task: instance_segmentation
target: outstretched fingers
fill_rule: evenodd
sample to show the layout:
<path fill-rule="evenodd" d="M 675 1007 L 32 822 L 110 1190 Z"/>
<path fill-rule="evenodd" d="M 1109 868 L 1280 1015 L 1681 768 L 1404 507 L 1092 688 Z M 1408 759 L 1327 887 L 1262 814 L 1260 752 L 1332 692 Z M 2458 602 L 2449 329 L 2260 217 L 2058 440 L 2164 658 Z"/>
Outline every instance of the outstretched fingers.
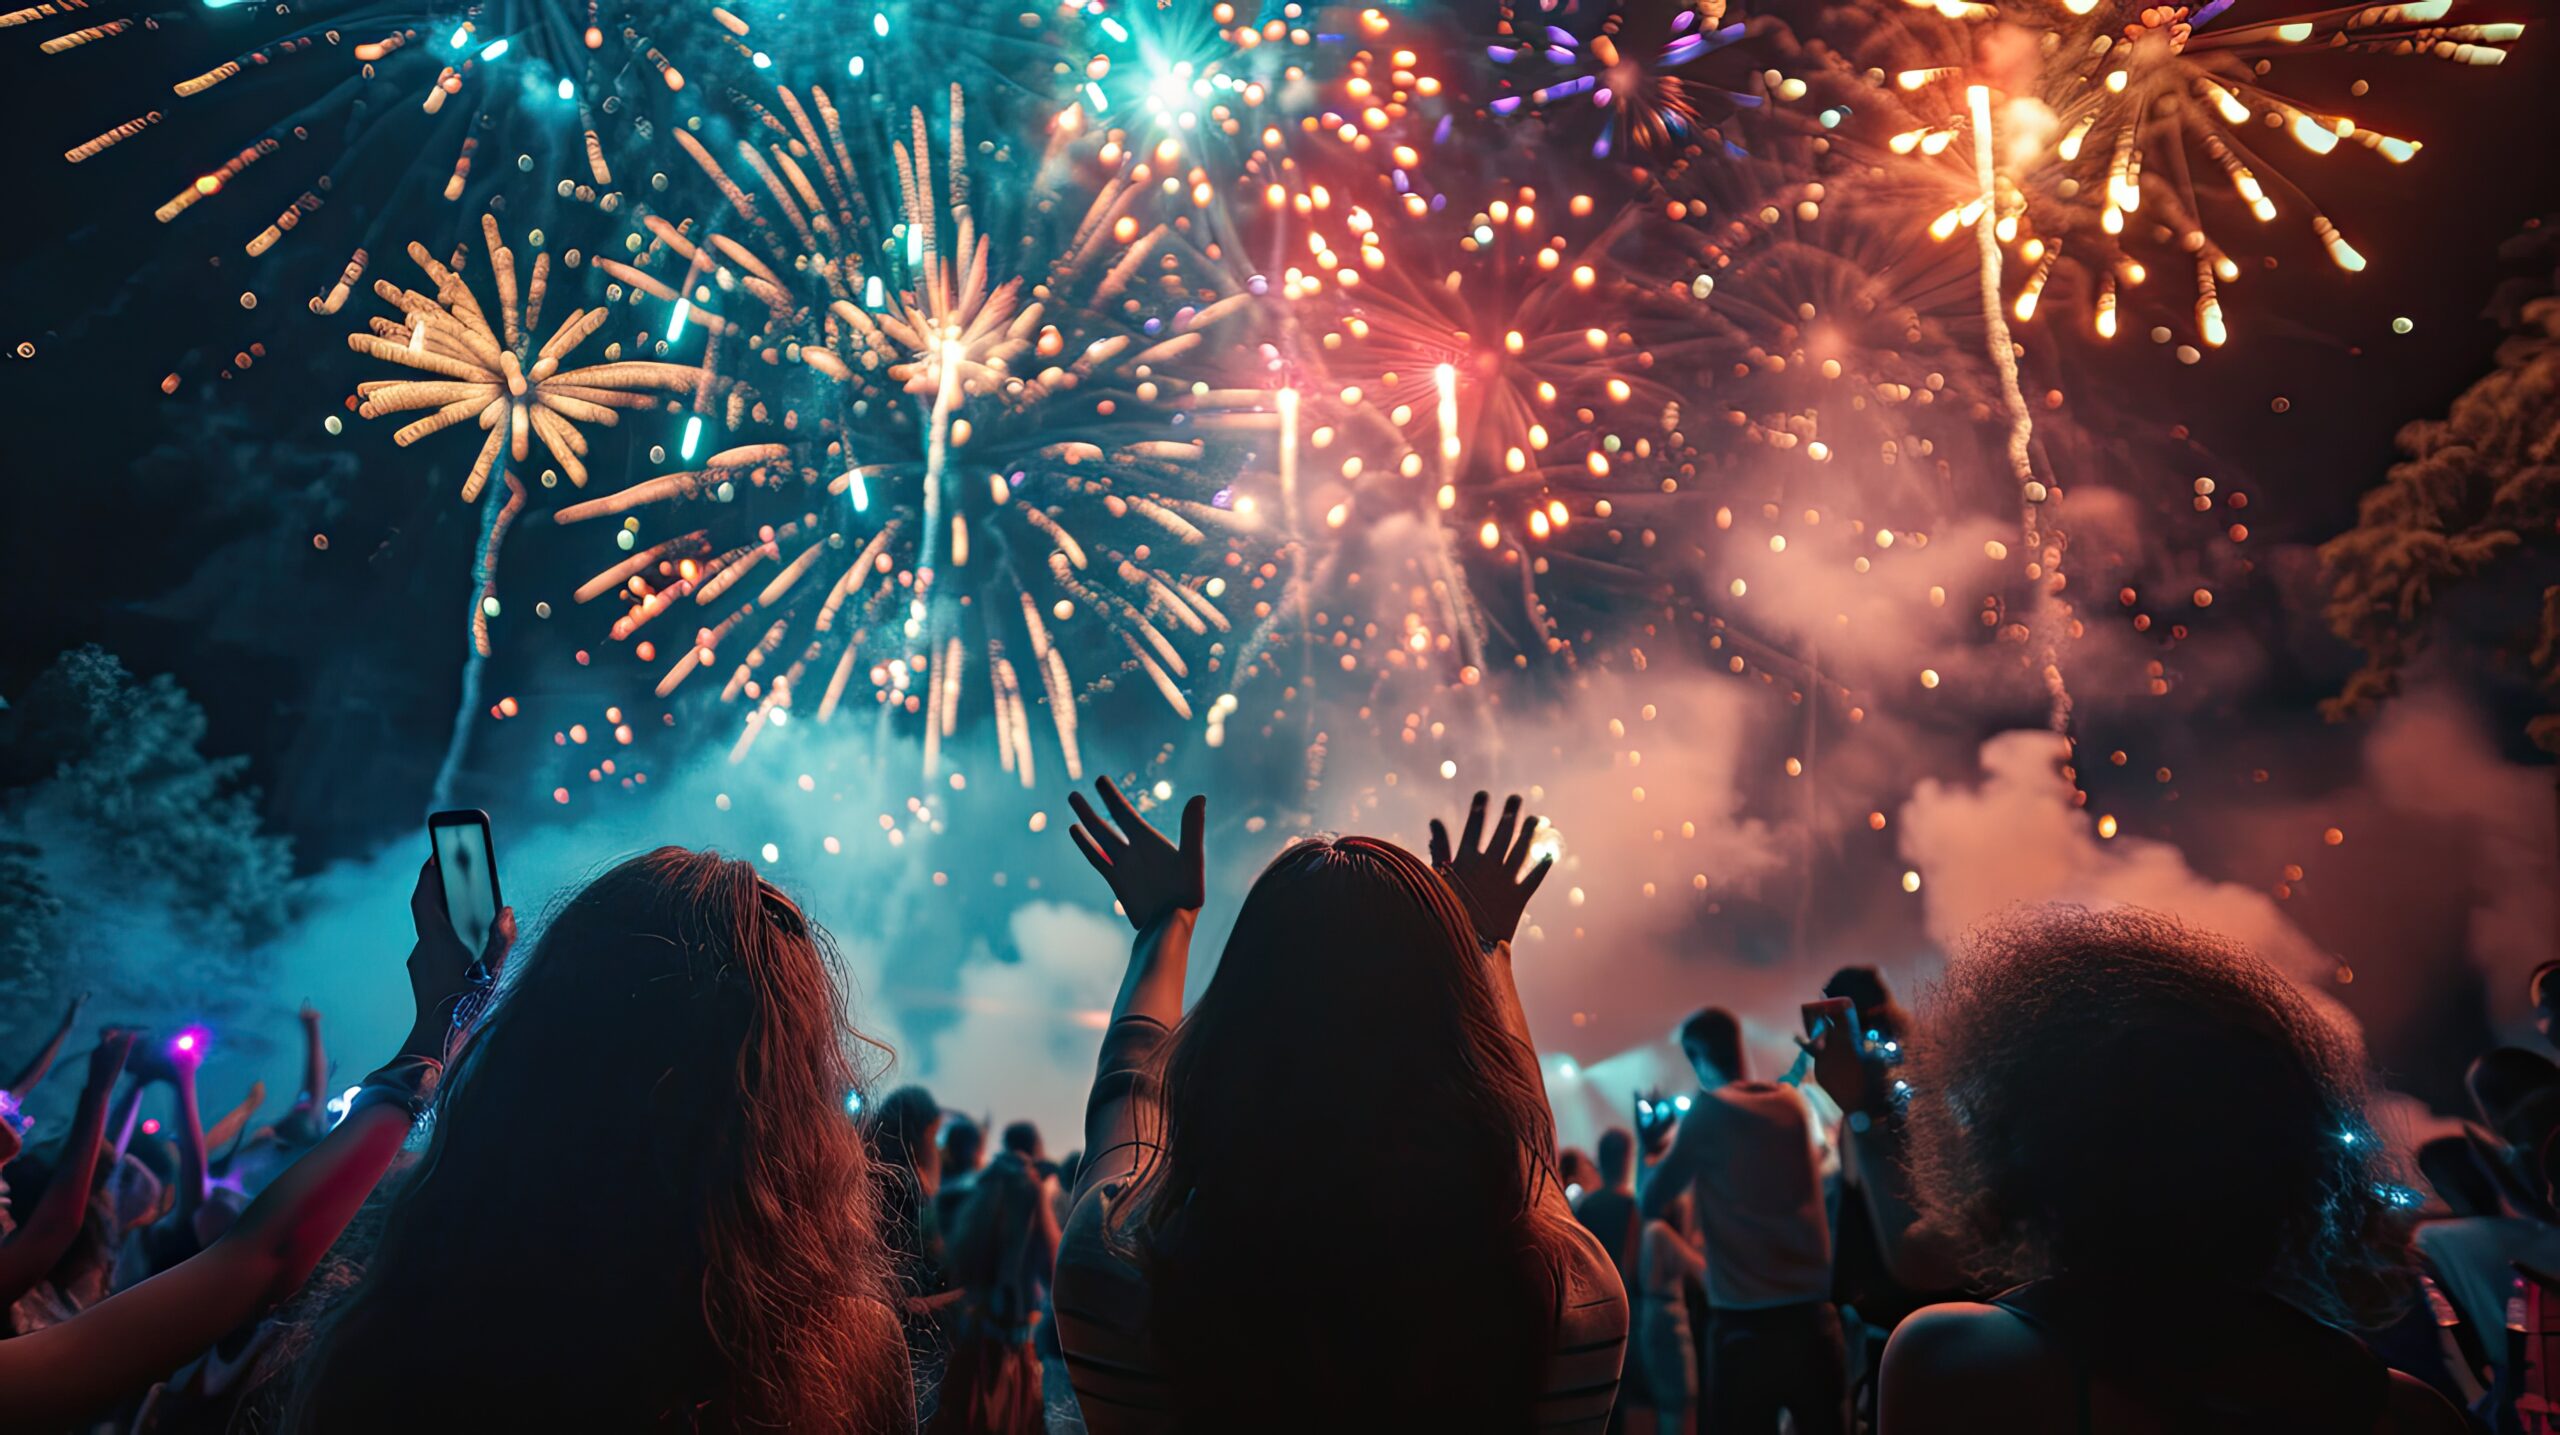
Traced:
<path fill-rule="evenodd" d="M 1554 866 L 1555 858 L 1551 855 L 1540 861 L 1520 883 L 1520 897 L 1524 909 Z"/>
<path fill-rule="evenodd" d="M 1453 856 L 1448 832 L 1443 822 L 1433 817 L 1429 822 L 1430 833 L 1429 852 L 1430 859 L 1435 869 L 1446 869 L 1452 864 Z"/>
<path fill-rule="evenodd" d="M 1070 835 L 1079 850 L 1093 868 L 1107 878 L 1113 865 L 1111 858 L 1082 824 L 1070 826 Z"/>
<path fill-rule="evenodd" d="M 1514 864 L 1505 856 L 1511 849 L 1520 814 L 1521 800 L 1520 795 L 1514 794 L 1507 798 L 1484 851 L 1486 855 L 1502 861 L 1506 870 L 1513 870 Z"/>
<path fill-rule="evenodd" d="M 1090 843 L 1108 859 L 1127 847 L 1128 841 L 1120 832 L 1102 819 L 1082 794 L 1071 792 L 1068 798 L 1069 805 L 1079 819 L 1081 840 Z"/>
<path fill-rule="evenodd" d="M 1202 851 L 1205 832 L 1206 794 L 1194 794 L 1185 804 L 1180 820 L 1181 852 L 1196 855 Z"/>
<path fill-rule="evenodd" d="M 1490 794 L 1480 790 L 1473 797 L 1460 839 L 1459 853 L 1471 857 L 1482 852 L 1481 841 Z"/>
<path fill-rule="evenodd" d="M 1515 837 L 1502 860 L 1503 868 L 1517 879 L 1527 862 L 1543 819 L 1531 814 L 1520 823 Z"/>

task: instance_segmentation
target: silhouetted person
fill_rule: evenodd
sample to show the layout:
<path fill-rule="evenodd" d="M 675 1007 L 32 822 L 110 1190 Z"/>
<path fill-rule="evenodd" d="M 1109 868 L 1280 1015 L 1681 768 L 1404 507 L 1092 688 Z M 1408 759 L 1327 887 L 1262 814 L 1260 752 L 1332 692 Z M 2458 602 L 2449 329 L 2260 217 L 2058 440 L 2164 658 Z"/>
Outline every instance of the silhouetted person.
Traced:
<path fill-rule="evenodd" d="M 940 1132 L 939 1183 L 934 1199 L 937 1228 L 946 1234 L 956 1228 L 958 1213 L 967 1199 L 984 1163 L 985 1129 L 963 1114 L 951 1113 L 946 1118 Z"/>
<path fill-rule="evenodd" d="M 1666 1154 L 1645 1180 L 1640 1204 L 1647 1220 L 1661 1219 L 1682 1194 L 1690 1194 L 1704 1250 L 1709 1318 L 1701 1395 L 1706 1427 L 1724 1435 L 1760 1435 L 1777 1430 L 1781 1410 L 1792 1413 L 1799 1435 L 1826 1435 L 1846 1429 L 1844 1336 L 1832 1295 L 1830 1231 L 1810 1110 L 1803 1095 L 1790 1085 L 1748 1079 L 1738 1019 L 1721 1008 L 1705 1008 L 1684 1021 L 1676 1036 L 1701 1085 Z"/>
<path fill-rule="evenodd" d="M 321 1434 L 481 1429 L 888 1430 L 912 1419 L 912 1399 L 863 1145 L 843 1106 L 855 1079 L 837 965 L 827 936 L 749 863 L 667 846 L 609 869 L 559 907 L 470 1036 L 440 1101 L 429 1148 L 392 1206 L 359 1286 L 331 1315 L 311 1355 L 288 1428 Z"/>
<path fill-rule="evenodd" d="M 1180 1011 L 1191 933 L 1204 895 L 1201 799 L 1185 808 L 1177 847 L 1105 781 L 1108 824 L 1078 795 L 1073 836 L 1139 932 L 1088 1100 L 1086 1156 L 1056 1275 L 1060 1337 L 1086 1422 L 1099 1435 L 1127 1432 L 1600 1432 L 1609 1414 L 1627 1329 L 1627 1305 L 1615 1266 L 1567 1208 L 1553 1170 L 1554 1134 L 1536 1056 L 1512 979 L 1509 940 L 1547 865 L 1528 868 L 1531 834 L 1512 799 L 1484 847 L 1485 797 L 1479 795 L 1457 847 L 1435 823 L 1435 869 L 1396 846 L 1362 836 L 1301 840 L 1277 856 L 1248 892 L 1214 976 L 1189 1014 Z"/>
<path fill-rule="evenodd" d="M 2362 1053 L 2332 1018 L 2314 1009 L 2273 967 L 2237 948 L 2151 913 L 2048 908 L 1978 931 L 1951 963 L 1916 1032 L 1907 1071 L 1913 1174 L 1932 1219 L 1967 1236 L 1976 1267 L 2024 1283 L 1990 1302 L 1931 1305 L 1900 1325 L 1885 1355 L 1880 1407 L 1883 1435 L 2006 1435 L 2010 1432 L 2461 1432 L 2462 1419 L 2425 1385 L 2388 1369 L 2344 1327 L 2380 1323 L 2410 1290 L 2405 1224 L 2395 1212 L 2382 1143 L 2366 1120 Z"/>

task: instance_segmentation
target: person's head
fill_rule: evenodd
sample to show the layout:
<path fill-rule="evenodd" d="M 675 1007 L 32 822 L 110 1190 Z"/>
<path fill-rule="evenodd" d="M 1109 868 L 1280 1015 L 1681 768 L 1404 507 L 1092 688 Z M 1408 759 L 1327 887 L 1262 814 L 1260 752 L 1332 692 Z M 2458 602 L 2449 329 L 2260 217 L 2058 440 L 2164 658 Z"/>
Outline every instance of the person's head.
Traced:
<path fill-rule="evenodd" d="M 1600 1188 L 1601 1182 L 1599 1168 L 1590 1155 L 1578 1148 L 1566 1147 L 1559 1151 L 1557 1159 L 1558 1178 L 1570 1196 Z"/>
<path fill-rule="evenodd" d="M 2417 1166 L 2454 1217 L 2498 1216 L 2503 1209 L 2496 1181 L 2469 1136 L 2451 1135 L 2432 1139 L 2420 1145 L 2415 1158 Z"/>
<path fill-rule="evenodd" d="M 1162 1065 L 1162 1155 L 1144 1174 L 1116 1236 L 1149 1271 L 1156 1316 L 1187 1416 L 1200 1427 L 1244 1431 L 1306 1428 L 1314 1412 L 1357 1408 L 1484 1429 L 1529 1408 L 1548 1266 L 1531 1216 L 1537 1181 L 1553 1180 L 1554 1132 L 1534 1054 L 1512 1030 L 1506 996 L 1457 894 L 1422 860 L 1382 840 L 1352 836 L 1301 840 L 1278 855 L 1247 894 L 1212 980 L 1174 1034 Z M 1326 1220 L 1309 1213 L 1341 1208 L 1344 1173 L 1356 1173 L 1363 1194 L 1358 1215 Z M 1408 1315 L 1425 1304 L 1449 1317 L 1415 1324 Z"/>
<path fill-rule="evenodd" d="M 1711 1007 L 1696 1011 L 1683 1022 L 1675 1035 L 1682 1051 L 1703 1087 L 1710 1090 L 1747 1077 L 1738 1019 L 1726 1009 Z"/>
<path fill-rule="evenodd" d="M 1826 983 L 1822 990 L 1824 998 L 1846 998 L 1852 1001 L 1864 1027 L 1888 1039 L 1900 1040 L 1908 1028 L 1907 1015 L 1893 997 L 1878 968 L 1866 964 L 1841 967 Z"/>
<path fill-rule="evenodd" d="M 1019 1157 L 1027 1163 L 1036 1164 L 1047 1159 L 1040 1130 L 1036 1124 L 1027 1120 L 1019 1120 L 1007 1124 L 1001 1132 L 1001 1145 L 1003 1150 Z"/>
<path fill-rule="evenodd" d="M 1617 1190 L 1625 1188 L 1631 1180 L 1634 1154 L 1634 1136 L 1625 1128 L 1611 1127 L 1603 1132 L 1596 1145 L 1596 1158 L 1602 1184 L 1606 1189 Z"/>
<path fill-rule="evenodd" d="M 442 1084 L 427 1150 L 391 1208 L 371 1267 L 310 1358 L 295 1418 L 311 1431 L 476 1422 L 498 1395 L 516 1420 L 632 1428 L 884 1428 L 910 1397 L 861 1141 L 844 1108 L 855 1078 L 833 946 L 788 897 L 744 862 L 667 846 L 616 865 L 559 904 L 539 937 L 507 964 L 498 993 Z"/>
<path fill-rule="evenodd" d="M 929 1190 L 938 1184 L 939 1166 L 936 1136 L 944 1115 L 928 1089 L 915 1085 L 897 1087 L 870 1110 L 865 1129 L 873 1156 L 884 1164 L 909 1168 Z"/>
<path fill-rule="evenodd" d="M 2331 1319 L 2379 1316 L 2401 1292 L 2407 1233 L 2393 1213 L 2382 1144 L 2364 1115 L 2365 1078 L 2359 1045 L 2266 963 L 2235 946 L 2151 912 L 2053 907 L 2020 912 L 1976 931 L 1952 960 L 1911 1041 L 1909 1128 L 1914 1183 L 1934 1222 L 1970 1239 L 1985 1274 L 2018 1280 L 2062 1273 L 2094 1282 L 2161 1287 L 2261 1289 Z"/>
<path fill-rule="evenodd" d="M 946 1115 L 941 1129 L 939 1166 L 945 1176 L 965 1174 L 976 1170 L 982 1164 L 985 1135 L 984 1129 L 975 1121 L 965 1115 L 952 1113 Z"/>

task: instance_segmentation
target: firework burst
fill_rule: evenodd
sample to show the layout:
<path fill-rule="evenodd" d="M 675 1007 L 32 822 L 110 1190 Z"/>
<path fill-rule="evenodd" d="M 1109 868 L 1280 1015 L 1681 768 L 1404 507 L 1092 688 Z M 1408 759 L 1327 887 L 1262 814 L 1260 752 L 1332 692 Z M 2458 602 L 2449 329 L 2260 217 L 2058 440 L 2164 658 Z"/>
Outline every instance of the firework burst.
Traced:
<path fill-rule="evenodd" d="M 1717 119 L 1763 104 L 1761 95 L 1720 85 L 1706 75 L 1706 61 L 1745 38 L 1742 22 L 1727 23 L 1723 0 L 1641 4 L 1619 0 L 1580 12 L 1581 30 L 1523 15 L 1507 0 L 1500 6 L 1497 41 L 1486 52 L 1502 70 L 1497 93 L 1487 106 L 1494 115 L 1540 114 L 1575 135 L 1588 131 L 1587 149 L 1593 157 L 1680 164 L 1711 149 L 1733 158 L 1744 150 L 1716 128 Z"/>
<path fill-rule="evenodd" d="M 478 656 L 490 654 L 488 620 L 497 614 L 496 569 L 505 534 L 525 504 L 525 488 L 508 462 L 526 464 L 536 439 L 574 485 L 585 485 L 588 444 L 579 425 L 615 425 L 619 410 L 660 407 L 666 391 L 700 390 L 712 382 L 708 372 L 687 366 L 637 360 L 565 369 L 561 365 L 608 319 L 605 308 L 574 309 L 537 345 L 548 290 L 551 255 L 539 252 L 520 286 L 514 251 L 503 242 L 494 217 L 483 216 L 483 233 L 499 316 L 494 323 L 456 267 L 448 267 L 414 242 L 407 251 L 435 288 L 432 296 L 377 279 L 374 291 L 402 317 L 373 319 L 367 331 L 349 335 L 349 348 L 419 376 L 359 383 L 360 414 L 368 419 L 429 409 L 393 435 L 402 448 L 466 422 L 487 433 L 460 490 L 464 504 L 481 500 L 493 473 L 503 476 L 507 497 L 489 512 L 474 566 L 480 589 L 472 611 L 472 642 Z"/>
<path fill-rule="evenodd" d="M 1033 783 L 1032 691 L 1044 692 L 1063 767 L 1081 774 L 1071 653 L 1112 653 L 1187 720 L 1192 686 L 1220 670 L 1232 622 L 1221 603 L 1256 521 L 1253 495 L 1234 490 L 1240 445 L 1270 430 L 1269 394 L 1211 383 L 1254 299 L 1219 287 L 1223 266 L 1173 225 L 1145 218 L 1157 189 L 1118 175 L 1085 190 L 1049 152 L 1017 156 L 1006 143 L 972 151 L 956 88 L 939 142 L 920 110 L 897 139 L 875 146 L 847 139 L 863 116 L 842 114 L 823 90 L 778 96 L 792 131 L 739 142 L 729 157 L 680 134 L 695 164 L 728 201 L 722 217 L 686 225 L 648 214 L 638 258 L 599 264 L 636 294 L 665 301 L 705 338 L 707 364 L 795 365 L 809 374 L 810 402 L 764 424 L 779 434 L 561 511 L 562 524 L 617 517 L 632 554 L 579 589 L 582 602 L 617 593 L 627 605 L 613 636 L 632 641 L 671 610 L 704 615 L 657 684 L 665 696 L 705 667 L 726 666 L 723 697 L 753 702 L 737 751 L 817 690 L 814 717 L 826 722 L 852 692 L 921 717 L 930 776 L 973 688 L 985 693 L 1005 769 Z M 703 501 L 730 511 L 638 550 L 640 515 L 663 509 L 683 525 Z M 972 194 L 990 191 L 1002 220 L 983 225 Z M 733 401 L 729 426 L 760 422 Z M 981 185 L 973 154 L 1000 171 Z"/>
<path fill-rule="evenodd" d="M 2289 209 L 2305 213 L 2309 230 L 2339 269 L 2358 273 L 2367 261 L 2271 147 L 2272 138 L 2314 158 L 2358 146 L 2394 165 L 2412 160 L 2421 147 L 2274 85 L 2277 62 L 2326 53 L 2424 57 L 2466 66 L 2497 65 L 2524 28 L 2512 23 L 2445 24 L 2453 0 L 2347 7 L 2231 24 L 2232 0 L 2191 7 L 2124 0 L 2046 0 L 2020 8 L 1944 0 L 1914 24 L 1887 29 L 1896 58 L 1888 84 L 1913 116 L 1886 143 L 1940 187 L 1938 202 L 1924 200 L 1931 235 L 1946 239 L 1988 217 L 2000 250 L 2017 262 L 2001 296 L 2012 318 L 2031 320 L 2067 252 L 2089 273 L 2087 322 L 2101 339 L 2119 332 L 2121 307 L 2157 266 L 2193 272 L 2193 333 L 2209 348 L 2228 339 L 2221 289 L 2242 273 L 2209 213 L 2227 206 L 2267 224 Z"/>
<path fill-rule="evenodd" d="M 1309 449 L 1332 472 L 1306 491 L 1327 526 L 1369 538 L 1388 521 L 1420 528 L 1423 602 L 1402 616 L 1407 652 L 1448 656 L 1463 682 L 1477 679 L 1494 623 L 1520 663 L 1535 652 L 1570 657 L 1570 644 L 1537 580 L 1559 559 L 1579 569 L 1582 549 L 1568 540 L 1593 532 L 1624 536 L 1607 522 L 1623 502 L 1677 489 L 1658 472 L 1681 402 L 1670 372 L 1693 354 L 1694 334 L 1678 328 L 1667 296 L 1631 280 L 1619 252 L 1647 222 L 1640 209 L 1601 219 L 1588 195 L 1543 198 L 1534 187 L 1510 186 L 1479 210 L 1436 214 L 1403 259 L 1390 262 L 1365 230 L 1345 234 L 1341 244 L 1360 253 L 1355 282 L 1323 279 L 1335 244 L 1320 233 L 1319 271 L 1287 284 L 1320 366 Z M 1497 619 L 1512 604 L 1482 605 L 1464 571 L 1470 565 L 1518 590 L 1522 627 Z"/>

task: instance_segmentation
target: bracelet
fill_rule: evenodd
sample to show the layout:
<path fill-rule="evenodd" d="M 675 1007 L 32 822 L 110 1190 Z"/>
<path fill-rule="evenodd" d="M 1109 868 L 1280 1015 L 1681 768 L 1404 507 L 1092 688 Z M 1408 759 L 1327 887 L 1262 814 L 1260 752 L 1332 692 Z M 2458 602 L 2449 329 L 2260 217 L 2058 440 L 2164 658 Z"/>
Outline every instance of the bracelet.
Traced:
<path fill-rule="evenodd" d="M 392 1104 L 403 1110 L 414 1125 L 433 1097 L 443 1069 L 443 1063 L 430 1056 L 411 1054 L 397 1057 L 367 1077 L 346 1105 L 347 1118 L 369 1105 Z"/>

